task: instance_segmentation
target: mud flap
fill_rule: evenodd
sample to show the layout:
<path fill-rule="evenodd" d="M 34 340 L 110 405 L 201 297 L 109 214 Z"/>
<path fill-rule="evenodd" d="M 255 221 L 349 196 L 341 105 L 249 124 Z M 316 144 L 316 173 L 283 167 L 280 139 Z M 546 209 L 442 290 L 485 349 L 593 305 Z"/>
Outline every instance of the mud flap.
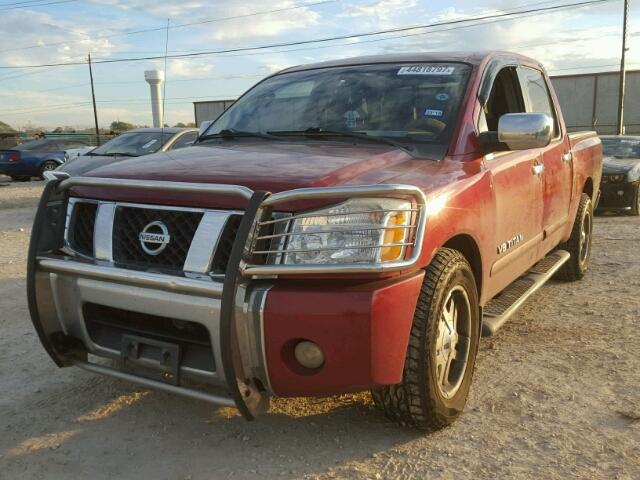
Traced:
<path fill-rule="evenodd" d="M 235 303 L 239 287 L 243 280 L 240 270 L 241 262 L 246 261 L 248 239 L 251 235 L 254 221 L 260 210 L 260 205 L 269 194 L 268 192 L 255 192 L 249 201 L 238 229 L 237 235 L 230 254 L 225 277 L 221 302 L 220 321 L 220 341 L 221 357 L 227 385 L 238 410 L 247 420 L 253 420 L 255 416 L 267 410 L 269 403 L 269 397 L 258 389 L 251 378 L 246 378 L 242 361 L 241 348 L 237 333 L 235 321 Z"/>
<path fill-rule="evenodd" d="M 79 342 L 75 342 L 64 334 L 59 323 L 41 317 L 38 306 L 37 287 L 38 279 L 36 273 L 38 255 L 56 252 L 64 246 L 64 232 L 68 199 L 68 192 L 58 192 L 57 188 L 62 179 L 48 181 L 45 185 L 34 220 L 30 240 L 27 263 L 27 291 L 28 305 L 32 322 L 42 344 L 53 361 L 60 367 L 71 366 L 73 361 L 69 353 L 78 353 L 73 358 L 80 359 L 86 358 L 86 352 Z"/>

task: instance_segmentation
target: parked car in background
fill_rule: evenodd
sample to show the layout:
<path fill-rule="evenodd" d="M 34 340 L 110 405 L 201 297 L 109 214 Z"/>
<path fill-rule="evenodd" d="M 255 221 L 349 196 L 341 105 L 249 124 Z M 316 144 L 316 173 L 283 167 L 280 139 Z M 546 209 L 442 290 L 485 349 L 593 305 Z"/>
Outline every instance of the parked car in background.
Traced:
<path fill-rule="evenodd" d="M 10 149 L 0 150 L 0 173 L 10 176 L 14 181 L 25 181 L 33 177 L 43 178 L 44 172 L 54 170 L 71 158 L 76 157 L 95 148 L 84 141 L 75 139 L 47 138 L 41 138 L 18 145 Z"/>
<path fill-rule="evenodd" d="M 189 146 L 193 144 L 198 135 L 198 129 L 180 128 L 141 128 L 128 131 L 112 139 L 99 147 L 84 155 L 74 158 L 58 169 L 71 175 L 81 175 L 99 167 L 129 159 L 133 157 L 138 157 L 158 152 L 165 152 Z"/>
<path fill-rule="evenodd" d="M 640 215 L 640 136 L 601 136 L 604 153 L 603 175 L 601 182 L 601 199 L 598 206 L 598 211 L 625 211 L 635 216 Z"/>

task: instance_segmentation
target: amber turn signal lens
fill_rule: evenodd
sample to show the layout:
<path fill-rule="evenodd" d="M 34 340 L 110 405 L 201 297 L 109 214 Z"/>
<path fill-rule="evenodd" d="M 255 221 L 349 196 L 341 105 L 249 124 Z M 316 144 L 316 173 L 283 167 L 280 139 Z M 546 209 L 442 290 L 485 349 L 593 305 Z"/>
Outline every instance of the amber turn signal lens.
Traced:
<path fill-rule="evenodd" d="M 400 244 L 405 243 L 408 236 L 408 228 L 405 227 L 409 224 L 409 212 L 395 212 L 389 216 L 388 220 L 387 227 L 392 227 L 397 226 L 400 228 L 389 228 L 385 231 L 383 239 L 383 244 L 387 245 L 394 244 Z M 395 245 L 397 246 L 384 247 L 381 249 L 380 260 L 383 262 L 387 262 L 399 260 L 403 259 L 405 247 L 402 245 Z"/>

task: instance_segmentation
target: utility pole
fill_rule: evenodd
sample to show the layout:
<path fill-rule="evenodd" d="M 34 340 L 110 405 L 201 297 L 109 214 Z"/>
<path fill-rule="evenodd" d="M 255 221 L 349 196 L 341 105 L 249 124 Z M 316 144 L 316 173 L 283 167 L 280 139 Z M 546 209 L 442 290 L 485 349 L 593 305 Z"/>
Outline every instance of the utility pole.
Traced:
<path fill-rule="evenodd" d="M 623 26 L 622 47 L 620 68 L 619 89 L 618 107 L 617 130 L 617 135 L 624 135 L 624 100 L 625 90 L 626 72 L 627 30 L 628 22 L 629 0 L 624 0 Z"/>
<path fill-rule="evenodd" d="M 91 59 L 90 52 L 88 55 L 88 62 L 90 78 L 92 98 L 94 118 L 95 125 L 96 139 L 97 146 L 100 146 L 100 141 L 98 121 L 97 114 L 96 102 L 95 97 L 94 85 L 92 72 Z"/>

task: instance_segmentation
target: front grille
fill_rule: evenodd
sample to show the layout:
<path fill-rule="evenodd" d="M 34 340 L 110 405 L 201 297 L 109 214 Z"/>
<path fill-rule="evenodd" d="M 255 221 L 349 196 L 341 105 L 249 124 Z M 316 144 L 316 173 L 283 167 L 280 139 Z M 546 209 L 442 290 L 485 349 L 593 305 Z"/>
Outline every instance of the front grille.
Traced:
<path fill-rule="evenodd" d="M 117 351 L 121 349 L 123 335 L 133 335 L 179 345 L 181 350 L 181 365 L 205 371 L 215 371 L 215 364 L 209 332 L 206 327 L 198 323 L 125 310 L 92 303 L 84 303 L 83 308 L 83 315 L 88 334 L 93 342 L 102 347 Z"/>
<path fill-rule="evenodd" d="M 119 206 L 116 210 L 114 221 L 113 236 L 113 259 L 116 264 L 121 266 L 143 268 L 154 267 L 160 270 L 182 271 L 193 238 L 203 214 L 200 212 Z M 147 225 L 157 221 L 162 222 L 167 228 L 170 239 L 164 250 L 154 255 L 144 251 L 139 237 Z"/>
<path fill-rule="evenodd" d="M 97 203 L 77 202 L 74 206 L 70 222 L 70 228 L 68 238 L 69 244 L 74 251 L 87 256 L 93 256 L 94 248 L 94 228 L 97 210 Z"/>

